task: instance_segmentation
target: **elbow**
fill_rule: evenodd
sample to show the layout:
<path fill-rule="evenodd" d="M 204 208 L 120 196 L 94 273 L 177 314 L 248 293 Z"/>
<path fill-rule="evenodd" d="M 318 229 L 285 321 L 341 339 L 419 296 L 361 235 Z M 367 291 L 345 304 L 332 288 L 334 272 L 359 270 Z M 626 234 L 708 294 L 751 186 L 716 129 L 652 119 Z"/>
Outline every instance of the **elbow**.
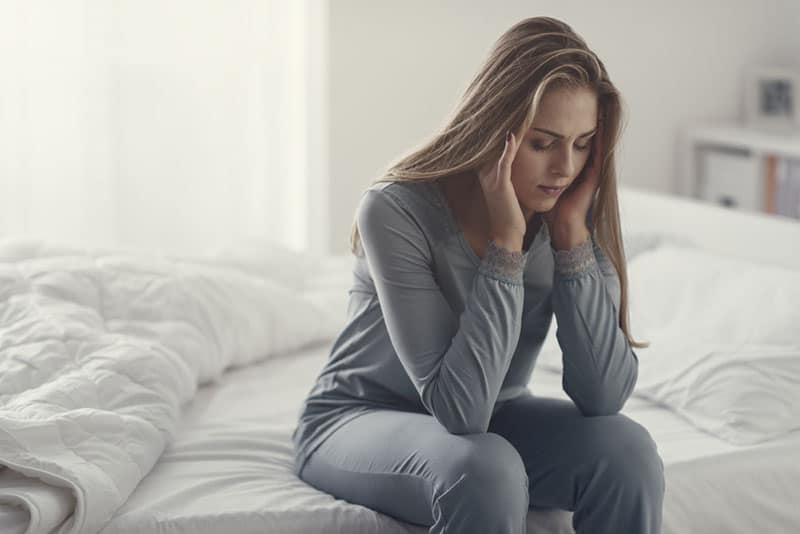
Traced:
<path fill-rule="evenodd" d="M 563 382 L 564 390 L 584 417 L 606 416 L 618 414 L 623 408 L 633 389 L 635 379 L 620 387 L 614 387 L 607 384 L 585 384 L 575 385 L 566 380 Z"/>
<path fill-rule="evenodd" d="M 473 402 L 467 402 L 465 398 L 462 402 L 455 402 L 452 393 L 448 392 L 444 395 L 438 394 L 429 399 L 429 402 L 425 402 L 426 408 L 448 433 L 457 435 L 481 433 L 487 432 L 491 415 L 491 408 L 487 411 L 481 406 Z"/>
<path fill-rule="evenodd" d="M 425 383 L 418 391 L 423 405 L 426 409 L 448 433 L 457 435 L 487 433 L 494 406 L 493 400 L 497 395 L 484 395 L 478 394 L 485 388 L 471 387 L 465 387 L 461 380 L 452 379 L 444 380 L 442 374 Z"/>
<path fill-rule="evenodd" d="M 562 382 L 564 391 L 570 398 L 583 415 L 588 417 L 614 415 L 619 413 L 634 390 L 638 377 L 638 358 L 634 355 L 632 365 L 614 375 L 614 378 L 597 376 L 590 373 L 575 373 L 573 369 L 565 369 Z"/>
<path fill-rule="evenodd" d="M 475 406 L 457 406 L 449 403 L 440 404 L 432 413 L 434 417 L 445 429 L 448 433 L 457 435 L 483 433 L 488 431 L 490 415 L 481 414 L 484 411 Z"/>

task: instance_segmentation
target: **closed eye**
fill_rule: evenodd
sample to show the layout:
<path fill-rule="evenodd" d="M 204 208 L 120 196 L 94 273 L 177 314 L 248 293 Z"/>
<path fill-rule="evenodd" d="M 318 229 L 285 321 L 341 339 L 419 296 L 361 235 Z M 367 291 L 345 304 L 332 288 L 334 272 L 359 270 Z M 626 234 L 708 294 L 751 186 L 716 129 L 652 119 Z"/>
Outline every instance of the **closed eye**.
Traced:
<path fill-rule="evenodd" d="M 545 146 L 535 142 L 531 143 L 531 145 L 534 150 L 539 151 L 544 151 L 548 150 L 553 147 L 556 143 L 555 142 Z M 574 145 L 575 149 L 581 151 L 585 151 L 590 149 L 591 143 L 586 145 Z"/>

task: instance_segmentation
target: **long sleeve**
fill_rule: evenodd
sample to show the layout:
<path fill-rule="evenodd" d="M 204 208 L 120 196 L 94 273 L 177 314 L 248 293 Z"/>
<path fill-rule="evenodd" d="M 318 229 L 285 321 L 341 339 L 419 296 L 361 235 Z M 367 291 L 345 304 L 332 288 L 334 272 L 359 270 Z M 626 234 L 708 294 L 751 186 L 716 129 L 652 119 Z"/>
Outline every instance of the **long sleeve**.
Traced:
<path fill-rule="evenodd" d="M 585 416 L 616 414 L 621 409 L 633 390 L 638 376 L 638 358 L 618 323 L 618 313 L 620 302 L 620 283 L 612 264 L 591 238 L 567 251 L 553 251 L 555 266 L 552 300 L 558 327 L 556 336 L 563 353 L 563 389 Z"/>
<path fill-rule="evenodd" d="M 522 275 L 527 253 L 514 253 L 498 247 L 490 240 L 485 256 L 481 262 L 463 312 L 459 318 L 445 299 L 435 279 L 430 245 L 423 231 L 402 199 L 385 190 L 366 190 L 358 208 L 356 218 L 367 263 L 374 282 L 385 323 L 392 345 L 427 410 L 451 433 L 458 434 L 486 432 L 493 408 L 519 338 L 524 295 Z"/>

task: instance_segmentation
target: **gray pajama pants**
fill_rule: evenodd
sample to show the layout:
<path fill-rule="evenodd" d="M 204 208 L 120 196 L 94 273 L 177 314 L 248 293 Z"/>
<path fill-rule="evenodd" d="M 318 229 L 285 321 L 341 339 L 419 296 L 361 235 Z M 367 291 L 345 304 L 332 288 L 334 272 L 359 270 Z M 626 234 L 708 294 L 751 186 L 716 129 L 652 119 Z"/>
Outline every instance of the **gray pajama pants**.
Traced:
<path fill-rule="evenodd" d="M 299 475 L 305 482 L 338 498 L 367 507 L 406 522 L 430 527 L 429 533 L 464 534 L 525 533 L 528 506 L 573 510 L 573 527 L 578 534 L 655 534 L 660 532 L 665 485 L 662 461 L 646 428 L 622 414 L 585 418 L 570 401 L 526 395 L 508 401 L 493 417 L 487 433 L 457 435 L 448 433 L 431 415 L 382 409 L 359 416 L 341 427 L 314 452 Z"/>

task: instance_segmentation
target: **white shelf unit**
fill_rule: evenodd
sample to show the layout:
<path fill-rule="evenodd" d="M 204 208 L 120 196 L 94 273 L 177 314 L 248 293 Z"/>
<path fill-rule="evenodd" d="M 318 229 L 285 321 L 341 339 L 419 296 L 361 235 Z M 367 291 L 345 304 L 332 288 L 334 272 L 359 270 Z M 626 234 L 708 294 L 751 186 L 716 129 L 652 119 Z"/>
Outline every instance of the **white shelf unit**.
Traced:
<path fill-rule="evenodd" d="M 695 198 L 719 203 L 731 207 L 753 211 L 762 211 L 765 205 L 763 180 L 766 174 L 768 157 L 787 158 L 800 161 L 800 134 L 786 134 L 766 132 L 735 123 L 718 123 L 714 124 L 696 124 L 686 128 L 683 138 L 683 160 L 682 181 L 678 185 L 678 193 Z"/>

